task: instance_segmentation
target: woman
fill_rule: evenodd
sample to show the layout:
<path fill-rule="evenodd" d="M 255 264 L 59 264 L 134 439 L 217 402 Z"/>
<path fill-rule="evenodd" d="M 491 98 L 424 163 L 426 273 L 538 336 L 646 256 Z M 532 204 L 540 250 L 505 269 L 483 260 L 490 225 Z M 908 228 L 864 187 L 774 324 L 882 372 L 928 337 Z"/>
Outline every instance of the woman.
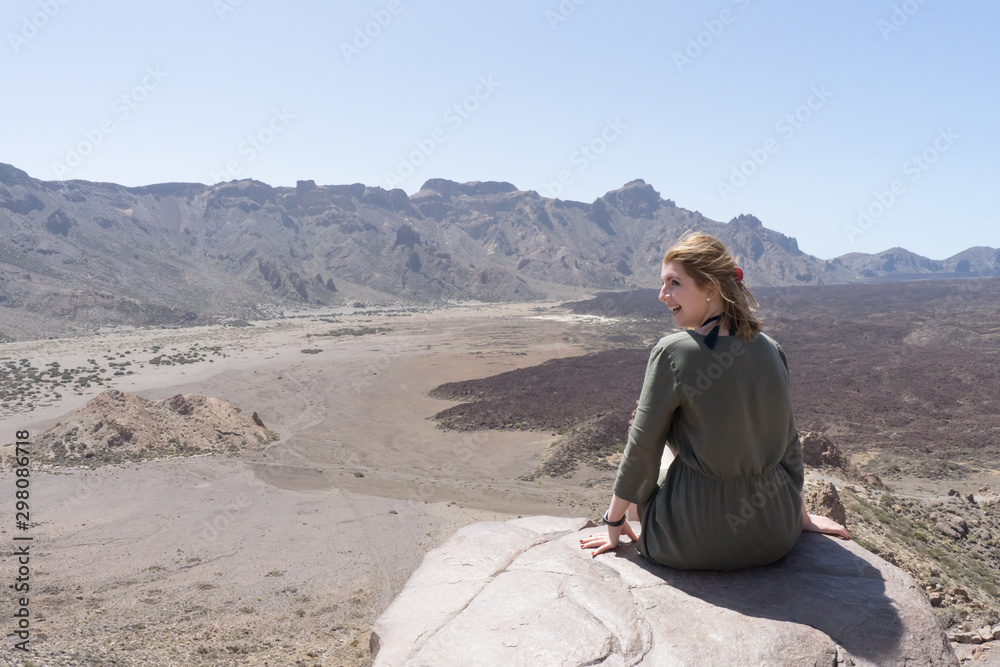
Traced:
<path fill-rule="evenodd" d="M 669 249 L 662 264 L 660 300 L 669 308 L 680 331 L 661 339 L 650 354 L 638 406 L 617 475 L 611 504 L 604 516 L 609 532 L 581 539 L 581 548 L 593 548 L 592 557 L 616 547 L 622 531 L 636 544 L 638 552 L 651 561 L 675 568 L 725 570 L 763 565 L 778 560 L 790 550 L 803 530 L 827 533 L 850 539 L 845 529 L 831 519 L 807 514 L 801 495 L 804 478 L 801 446 L 791 413 L 787 361 L 781 346 L 762 332 L 754 313 L 755 300 L 742 281 L 742 272 L 722 242 L 704 233 L 689 233 Z M 637 535 L 625 517 L 640 521 L 641 532 Z"/>

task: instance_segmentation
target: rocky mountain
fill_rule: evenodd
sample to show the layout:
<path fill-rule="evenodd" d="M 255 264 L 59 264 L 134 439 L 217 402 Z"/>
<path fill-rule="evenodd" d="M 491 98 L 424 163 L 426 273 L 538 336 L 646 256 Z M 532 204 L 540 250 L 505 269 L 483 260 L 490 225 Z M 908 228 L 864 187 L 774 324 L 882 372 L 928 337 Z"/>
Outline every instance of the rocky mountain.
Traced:
<path fill-rule="evenodd" d="M 360 184 L 318 186 L 312 181 L 299 181 L 296 187 L 273 187 L 251 179 L 218 184 L 168 183 L 137 187 L 82 181 L 41 181 L 10 165 L 0 164 L 0 303 L 5 317 L 0 339 L 66 332 L 68 323 L 87 328 L 120 324 L 149 325 L 204 323 L 265 317 L 283 309 L 362 302 L 430 302 L 455 299 L 526 300 L 550 296 L 556 288 L 625 289 L 658 285 L 660 260 L 667 247 L 688 229 L 702 229 L 720 237 L 741 257 L 749 284 L 774 286 L 857 282 L 889 275 L 984 271 L 1000 272 L 999 251 L 976 247 L 941 263 L 895 250 L 873 256 L 853 254 L 827 261 L 802 253 L 795 239 L 765 228 L 759 219 L 744 214 L 725 224 L 681 208 L 639 179 L 590 203 L 548 199 L 505 182 L 457 182 L 429 179 L 415 195 Z"/>
<path fill-rule="evenodd" d="M 876 254 L 858 253 L 848 253 L 837 258 L 843 265 L 857 272 L 863 279 L 878 280 L 907 280 L 933 278 L 973 277 L 1000 276 L 1000 248 L 977 246 L 965 250 L 944 260 L 932 260 L 899 247 L 892 248 Z"/>

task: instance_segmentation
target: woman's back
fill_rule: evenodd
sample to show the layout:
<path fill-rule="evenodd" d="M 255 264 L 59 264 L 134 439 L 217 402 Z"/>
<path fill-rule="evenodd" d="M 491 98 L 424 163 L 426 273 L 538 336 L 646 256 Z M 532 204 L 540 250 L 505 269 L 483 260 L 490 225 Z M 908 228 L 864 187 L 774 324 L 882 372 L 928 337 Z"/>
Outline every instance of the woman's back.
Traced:
<path fill-rule="evenodd" d="M 803 479 L 801 448 L 791 415 L 787 363 L 779 344 L 760 332 L 748 340 L 733 336 L 721 336 L 712 350 L 705 343 L 705 335 L 683 330 L 661 339 L 652 351 L 636 415 L 615 483 L 615 495 L 637 501 L 642 527 L 638 548 L 644 556 L 667 566 L 696 569 L 730 569 L 770 563 L 787 553 L 801 532 L 801 491 Z M 657 476 L 664 443 L 668 441 L 676 457 L 665 476 Z"/>

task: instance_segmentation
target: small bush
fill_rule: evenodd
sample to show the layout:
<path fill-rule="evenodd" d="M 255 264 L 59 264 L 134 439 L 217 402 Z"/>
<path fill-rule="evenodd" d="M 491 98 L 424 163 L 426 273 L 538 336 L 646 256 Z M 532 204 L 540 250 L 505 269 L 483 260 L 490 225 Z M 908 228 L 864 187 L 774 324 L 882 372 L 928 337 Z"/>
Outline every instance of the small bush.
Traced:
<path fill-rule="evenodd" d="M 870 552 L 874 554 L 880 553 L 879 548 L 874 544 L 865 540 L 860 538 L 856 538 L 855 541 L 861 546 Z"/>

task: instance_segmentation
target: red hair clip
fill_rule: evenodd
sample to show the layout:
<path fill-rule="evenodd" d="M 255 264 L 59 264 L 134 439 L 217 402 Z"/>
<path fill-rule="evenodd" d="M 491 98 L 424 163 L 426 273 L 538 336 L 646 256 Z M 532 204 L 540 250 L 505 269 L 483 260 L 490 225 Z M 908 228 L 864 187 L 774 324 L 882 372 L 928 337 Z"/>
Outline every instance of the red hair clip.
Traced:
<path fill-rule="evenodd" d="M 742 271 L 738 266 L 735 270 L 736 277 L 736 281 L 738 282 L 742 282 L 743 278 L 743 273 Z"/>

